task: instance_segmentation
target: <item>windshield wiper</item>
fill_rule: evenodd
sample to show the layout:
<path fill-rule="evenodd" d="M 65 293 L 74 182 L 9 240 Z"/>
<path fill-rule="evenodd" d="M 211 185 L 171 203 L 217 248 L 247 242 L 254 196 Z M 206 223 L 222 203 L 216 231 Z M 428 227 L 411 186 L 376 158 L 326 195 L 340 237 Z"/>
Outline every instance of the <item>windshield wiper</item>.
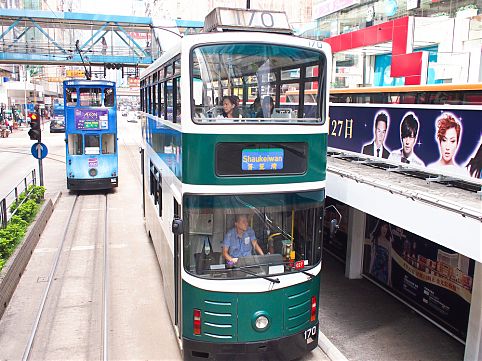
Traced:
<path fill-rule="evenodd" d="M 238 270 L 257 277 L 263 278 L 273 283 L 280 283 L 280 280 L 277 278 L 272 278 L 267 276 L 256 274 L 255 272 L 249 271 L 243 267 L 239 267 L 235 266 L 234 267 L 233 269 Z"/>
<path fill-rule="evenodd" d="M 295 271 L 300 272 L 310 277 L 310 279 L 314 278 L 316 276 L 314 275 L 313 275 L 308 272 L 303 270 L 299 270 L 291 266 L 292 265 L 287 264 L 287 265 L 290 269 Z"/>

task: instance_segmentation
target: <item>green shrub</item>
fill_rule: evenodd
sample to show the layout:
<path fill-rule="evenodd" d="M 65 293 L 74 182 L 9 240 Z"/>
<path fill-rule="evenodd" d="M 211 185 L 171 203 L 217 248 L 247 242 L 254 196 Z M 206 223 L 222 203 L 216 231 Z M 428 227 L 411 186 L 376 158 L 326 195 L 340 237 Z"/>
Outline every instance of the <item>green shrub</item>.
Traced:
<path fill-rule="evenodd" d="M 0 270 L 2 269 L 8 258 L 13 252 L 24 236 L 29 224 L 34 218 L 39 208 L 39 204 L 43 199 L 45 191 L 45 187 L 30 185 L 26 193 L 22 192 L 17 201 L 10 206 L 10 213 L 17 212 L 13 215 L 5 228 L 0 230 Z M 26 200 L 26 194 L 28 194 L 28 199 Z"/>
<path fill-rule="evenodd" d="M 36 214 L 39 207 L 39 206 L 34 200 L 30 199 L 26 201 L 22 204 L 22 205 L 18 207 L 16 214 L 18 216 L 25 221 L 29 222 L 29 223 L 34 219 Z"/>
<path fill-rule="evenodd" d="M 27 193 L 29 199 L 33 200 L 37 203 L 41 203 L 44 197 L 45 190 L 45 186 L 39 186 L 31 185 L 27 188 L 27 192 L 22 192 L 19 196 L 17 201 L 13 202 L 10 206 L 10 212 L 13 213 L 27 196 Z"/>
<path fill-rule="evenodd" d="M 35 186 L 31 185 L 28 189 L 28 192 L 31 192 L 29 196 L 29 198 L 33 200 L 37 203 L 41 203 L 42 199 L 43 201 L 45 191 L 45 187 L 43 186 Z"/>

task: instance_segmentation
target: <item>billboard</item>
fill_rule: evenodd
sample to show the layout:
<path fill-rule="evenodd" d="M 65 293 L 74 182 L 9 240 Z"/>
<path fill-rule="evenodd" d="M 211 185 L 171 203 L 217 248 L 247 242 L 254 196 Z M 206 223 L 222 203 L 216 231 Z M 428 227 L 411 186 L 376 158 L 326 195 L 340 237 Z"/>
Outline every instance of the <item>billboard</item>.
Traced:
<path fill-rule="evenodd" d="M 417 309 L 464 341 L 466 336 L 470 308 L 475 261 L 469 258 L 387 222 L 367 214 L 364 247 L 364 254 L 363 273 L 384 287 L 390 290 Z"/>
<path fill-rule="evenodd" d="M 445 107 L 406 105 L 402 106 L 366 104 L 362 105 L 330 104 L 329 137 L 328 146 L 390 160 L 390 161 L 414 165 L 445 174 L 457 176 L 480 178 L 482 163 L 482 141 L 480 115 L 480 110 L 468 107 L 443 106 Z"/>

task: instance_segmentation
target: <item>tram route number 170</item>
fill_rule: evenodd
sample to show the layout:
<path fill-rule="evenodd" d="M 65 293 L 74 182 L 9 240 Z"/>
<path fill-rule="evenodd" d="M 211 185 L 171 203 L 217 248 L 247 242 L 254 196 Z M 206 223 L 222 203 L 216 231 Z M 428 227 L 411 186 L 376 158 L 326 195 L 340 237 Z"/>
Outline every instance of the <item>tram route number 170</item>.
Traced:
<path fill-rule="evenodd" d="M 289 28 L 289 24 L 286 15 L 283 13 L 278 12 L 262 11 L 251 10 L 245 11 L 238 9 L 224 9 L 220 8 L 220 22 L 225 25 L 239 26 L 253 28 L 280 28 L 282 29 Z"/>
<path fill-rule="evenodd" d="M 304 336 L 305 340 L 308 340 L 316 335 L 317 331 L 317 326 L 314 326 L 304 331 Z"/>

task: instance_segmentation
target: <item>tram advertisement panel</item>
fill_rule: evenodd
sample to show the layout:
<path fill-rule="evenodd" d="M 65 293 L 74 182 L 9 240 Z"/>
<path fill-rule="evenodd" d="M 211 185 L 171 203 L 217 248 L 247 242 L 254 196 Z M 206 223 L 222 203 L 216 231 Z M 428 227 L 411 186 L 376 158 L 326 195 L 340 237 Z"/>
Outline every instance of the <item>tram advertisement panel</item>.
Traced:
<path fill-rule="evenodd" d="M 367 214 L 364 250 L 364 258 L 363 273 L 392 291 L 463 340 L 465 341 L 470 307 L 475 261 L 401 228 Z"/>
<path fill-rule="evenodd" d="M 357 106 L 330 104 L 329 136 L 328 146 L 332 147 L 387 159 L 393 161 L 412 164 L 461 176 L 470 176 L 478 178 L 481 176 L 482 150 L 480 111 L 452 107 L 448 110 L 392 106 Z"/>
<path fill-rule="evenodd" d="M 323 232 L 323 248 L 329 251 L 341 261 L 345 263 L 346 261 L 348 232 L 349 206 L 332 198 L 327 197 L 325 203 L 325 209 L 326 211 L 324 219 Z M 342 218 L 338 229 L 334 235 L 330 235 L 330 223 L 332 219 L 340 220 L 338 215 L 331 205 L 333 205 L 340 213 Z"/>
<path fill-rule="evenodd" d="M 75 109 L 75 130 L 108 130 L 108 110 L 106 109 L 99 110 L 93 109 Z"/>

